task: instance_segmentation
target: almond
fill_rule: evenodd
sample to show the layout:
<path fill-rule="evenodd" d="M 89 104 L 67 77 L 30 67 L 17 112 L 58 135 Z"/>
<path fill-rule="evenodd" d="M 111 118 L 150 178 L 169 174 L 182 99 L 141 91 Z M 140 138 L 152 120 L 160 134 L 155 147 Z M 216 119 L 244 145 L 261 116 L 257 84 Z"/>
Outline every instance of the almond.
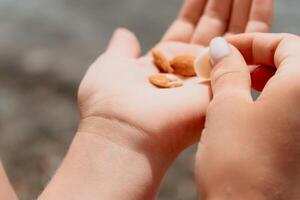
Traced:
<path fill-rule="evenodd" d="M 174 58 L 171 62 L 171 66 L 174 70 L 175 73 L 184 76 L 196 76 L 196 73 L 194 69 L 195 56 L 187 55 L 181 55 L 183 56 L 178 56 Z"/>
<path fill-rule="evenodd" d="M 172 88 L 179 87 L 183 86 L 183 81 L 181 79 L 174 75 L 173 74 L 159 73 L 160 74 L 156 74 L 149 77 L 149 82 L 153 84 L 155 86 L 161 88 Z"/>
<path fill-rule="evenodd" d="M 161 51 L 157 50 L 153 49 L 155 50 L 152 50 L 153 61 L 157 68 L 162 72 L 169 73 L 173 73 L 174 70 L 172 68 L 169 61 L 168 60 L 165 56 Z"/>

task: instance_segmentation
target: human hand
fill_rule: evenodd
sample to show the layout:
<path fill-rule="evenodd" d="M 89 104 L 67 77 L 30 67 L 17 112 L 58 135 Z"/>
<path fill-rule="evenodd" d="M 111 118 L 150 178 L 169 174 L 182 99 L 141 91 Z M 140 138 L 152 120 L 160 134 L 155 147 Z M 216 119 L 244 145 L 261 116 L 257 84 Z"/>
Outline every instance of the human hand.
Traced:
<path fill-rule="evenodd" d="M 138 40 L 130 33 L 122 29 L 116 33 L 106 53 L 92 66 L 81 84 L 79 95 L 79 100 L 81 115 L 81 132 L 99 132 L 100 128 L 88 128 L 91 121 L 101 118 L 107 118 L 119 123 L 125 124 L 140 131 L 139 137 L 132 135 L 122 136 L 122 142 L 128 141 L 129 145 L 153 148 L 161 150 L 161 155 L 167 155 L 173 157 L 188 146 L 196 142 L 202 129 L 206 108 L 210 99 L 210 89 L 208 85 L 195 83 L 195 79 L 188 79 L 185 87 L 169 90 L 159 90 L 148 83 L 147 77 L 157 71 L 149 55 L 140 57 Z M 221 3 L 217 0 L 190 0 L 185 2 L 180 14 L 156 48 L 165 53 L 170 59 L 176 55 L 189 54 L 196 55 L 213 37 L 223 35 L 231 35 L 236 33 L 257 31 L 269 31 L 272 17 L 272 0 L 259 1 L 255 0 L 248 0 L 238 1 L 226 0 Z"/>
<path fill-rule="evenodd" d="M 300 194 L 298 190 L 300 186 L 299 172 L 300 174 L 300 144 L 300 86 L 299 82 L 300 70 L 298 63 L 300 48 L 300 40 L 298 36 L 283 34 L 246 34 L 232 37 L 228 39 L 237 49 L 233 47 L 229 48 L 222 39 L 213 40 L 211 44 L 211 55 L 215 64 L 211 75 L 212 81 L 213 99 L 208 109 L 205 126 L 199 146 L 197 157 L 196 171 L 200 195 L 202 200 L 217 199 L 260 199 L 264 200 L 271 199 L 300 199 Z M 277 67 L 277 72 L 269 81 L 257 101 L 252 100 L 250 89 L 250 74 L 246 63 Z"/>

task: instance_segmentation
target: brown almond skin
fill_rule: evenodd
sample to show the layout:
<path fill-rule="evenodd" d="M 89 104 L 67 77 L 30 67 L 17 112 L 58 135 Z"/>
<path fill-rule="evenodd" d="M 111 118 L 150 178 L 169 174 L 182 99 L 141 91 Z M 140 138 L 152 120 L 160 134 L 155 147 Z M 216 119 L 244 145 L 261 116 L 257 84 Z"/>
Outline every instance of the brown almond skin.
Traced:
<path fill-rule="evenodd" d="M 175 75 L 171 74 L 161 73 L 157 74 L 156 74 L 149 77 L 149 82 L 155 86 L 159 88 L 174 88 L 183 86 L 183 81 Z"/>
<path fill-rule="evenodd" d="M 153 49 L 152 51 L 153 61 L 153 62 L 160 71 L 166 73 L 173 73 L 174 71 L 170 64 L 170 63 L 163 53 L 161 51 Z"/>
<path fill-rule="evenodd" d="M 195 56 L 187 55 L 184 55 L 180 56 L 174 57 L 170 63 L 171 63 L 171 67 L 174 69 L 174 73 L 184 76 L 196 76 L 196 73 L 194 69 Z"/>

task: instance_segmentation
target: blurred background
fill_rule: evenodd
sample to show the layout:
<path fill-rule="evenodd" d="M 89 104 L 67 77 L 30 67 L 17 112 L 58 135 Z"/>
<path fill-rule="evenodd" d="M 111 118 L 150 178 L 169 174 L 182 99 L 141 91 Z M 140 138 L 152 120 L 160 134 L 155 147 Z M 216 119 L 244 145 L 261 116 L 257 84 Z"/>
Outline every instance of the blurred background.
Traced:
<path fill-rule="evenodd" d="M 183 0 L 48 0 L 0 0 L 0 150 L 1 156 L 10 178 L 21 200 L 28 200 L 35 199 L 47 183 L 61 162 L 75 133 L 78 122 L 78 115 L 76 105 L 76 98 L 77 88 L 85 72 L 89 66 L 105 48 L 114 29 L 120 26 L 126 27 L 135 32 L 141 41 L 144 52 L 158 41 L 168 26 L 176 16 Z M 196 200 L 197 196 L 194 188 L 193 165 L 193 158 L 195 146 L 182 154 L 170 171 L 164 181 L 158 200 Z M 285 32 L 300 33 L 300 16 L 299 12 L 300 0 L 276 0 L 276 15 L 274 21 L 274 32 Z"/>

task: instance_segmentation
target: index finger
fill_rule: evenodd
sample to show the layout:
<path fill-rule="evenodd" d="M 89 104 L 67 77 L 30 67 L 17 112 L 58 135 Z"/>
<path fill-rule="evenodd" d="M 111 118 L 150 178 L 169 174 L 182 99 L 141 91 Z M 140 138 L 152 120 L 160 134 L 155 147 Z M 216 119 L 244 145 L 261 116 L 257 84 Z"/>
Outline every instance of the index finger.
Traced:
<path fill-rule="evenodd" d="M 298 55 L 300 51 L 300 41 L 299 37 L 294 35 L 288 34 L 280 34 L 258 33 L 251 33 L 247 34 L 243 34 L 227 37 L 227 41 L 233 45 L 241 52 L 248 64 L 255 65 L 261 65 L 272 66 L 278 68 L 283 67 L 282 64 L 286 65 L 286 62 L 292 59 L 293 57 Z M 294 64 L 290 63 L 292 66 L 286 66 L 290 69 Z"/>

